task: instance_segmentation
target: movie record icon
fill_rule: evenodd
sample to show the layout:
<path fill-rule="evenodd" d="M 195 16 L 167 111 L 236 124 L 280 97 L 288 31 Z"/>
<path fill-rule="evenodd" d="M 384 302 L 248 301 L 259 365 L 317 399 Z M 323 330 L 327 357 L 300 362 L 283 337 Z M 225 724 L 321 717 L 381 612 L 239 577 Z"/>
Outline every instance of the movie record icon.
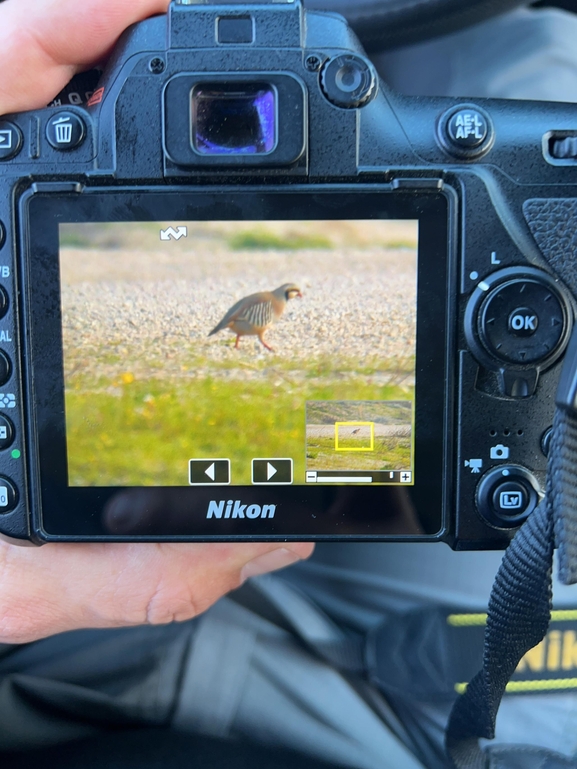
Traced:
<path fill-rule="evenodd" d="M 292 484 L 293 480 L 293 460 L 290 458 L 256 458 L 252 460 L 252 484 L 280 485 L 285 485 Z"/>
<path fill-rule="evenodd" d="M 230 459 L 219 458 L 215 459 L 189 459 L 189 485 L 229 485 L 231 481 L 230 478 Z"/>

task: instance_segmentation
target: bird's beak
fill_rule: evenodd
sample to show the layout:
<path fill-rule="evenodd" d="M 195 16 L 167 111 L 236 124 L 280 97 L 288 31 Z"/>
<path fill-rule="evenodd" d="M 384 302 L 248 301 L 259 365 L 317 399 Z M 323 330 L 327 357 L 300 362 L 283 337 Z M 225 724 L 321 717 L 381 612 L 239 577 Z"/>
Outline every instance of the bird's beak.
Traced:
<path fill-rule="evenodd" d="M 301 292 L 300 291 L 297 293 L 297 297 L 299 298 L 303 298 L 301 297 L 303 296 Z"/>

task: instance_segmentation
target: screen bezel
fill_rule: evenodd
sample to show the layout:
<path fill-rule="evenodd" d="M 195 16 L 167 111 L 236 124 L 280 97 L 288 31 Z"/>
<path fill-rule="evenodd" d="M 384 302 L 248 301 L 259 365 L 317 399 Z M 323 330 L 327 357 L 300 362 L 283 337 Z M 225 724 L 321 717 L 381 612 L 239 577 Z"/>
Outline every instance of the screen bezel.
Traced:
<path fill-rule="evenodd" d="M 452 448 L 445 436 L 450 434 L 453 410 L 452 394 L 454 321 L 452 307 L 456 284 L 451 199 L 442 192 L 397 192 L 388 187 L 296 186 L 289 188 L 220 188 L 148 190 L 86 189 L 75 194 L 30 194 L 22 205 L 24 245 L 20 269 L 22 308 L 27 333 L 23 335 L 30 465 L 30 487 L 34 529 L 43 540 L 213 540 L 242 539 L 287 540 L 336 538 L 398 540 L 441 539 L 446 529 Z M 187 520 L 166 516 L 161 523 L 156 518 L 134 533 L 107 531 L 102 522 L 102 507 L 121 490 L 117 487 L 68 487 L 60 306 L 58 225 L 62 223 L 130 221 L 369 219 L 418 219 L 419 239 L 414 486 L 403 488 L 404 500 L 416 510 L 418 526 L 393 511 L 397 501 L 389 486 L 320 487 L 301 485 L 263 487 L 233 486 L 209 491 L 213 498 L 238 499 L 249 504 L 265 501 L 278 506 L 274 520 L 206 520 L 207 492 L 194 487 L 157 487 L 179 494 L 187 502 Z M 388 505 L 393 512 L 385 517 L 378 510 Z M 347 489 L 343 502 L 334 500 Z"/>

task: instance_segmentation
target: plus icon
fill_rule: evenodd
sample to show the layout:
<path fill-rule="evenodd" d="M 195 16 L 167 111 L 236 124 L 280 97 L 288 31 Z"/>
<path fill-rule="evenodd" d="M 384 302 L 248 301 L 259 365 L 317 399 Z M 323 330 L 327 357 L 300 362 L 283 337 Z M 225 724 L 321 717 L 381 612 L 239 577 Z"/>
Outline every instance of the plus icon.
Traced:
<path fill-rule="evenodd" d="M 402 483 L 408 483 L 411 481 L 412 477 L 412 473 L 407 471 L 406 472 L 402 472 L 400 476 L 400 479 Z"/>

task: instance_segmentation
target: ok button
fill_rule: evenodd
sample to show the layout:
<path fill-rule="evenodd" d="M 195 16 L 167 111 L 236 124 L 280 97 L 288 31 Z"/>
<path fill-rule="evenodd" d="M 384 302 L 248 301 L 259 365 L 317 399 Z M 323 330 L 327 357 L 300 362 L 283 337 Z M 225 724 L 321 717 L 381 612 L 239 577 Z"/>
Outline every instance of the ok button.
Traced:
<path fill-rule="evenodd" d="M 539 325 L 539 320 L 537 315 L 530 307 L 519 307 L 512 312 L 509 316 L 508 323 L 508 328 L 511 334 L 521 337 L 527 337 L 532 335 L 536 332 Z"/>

